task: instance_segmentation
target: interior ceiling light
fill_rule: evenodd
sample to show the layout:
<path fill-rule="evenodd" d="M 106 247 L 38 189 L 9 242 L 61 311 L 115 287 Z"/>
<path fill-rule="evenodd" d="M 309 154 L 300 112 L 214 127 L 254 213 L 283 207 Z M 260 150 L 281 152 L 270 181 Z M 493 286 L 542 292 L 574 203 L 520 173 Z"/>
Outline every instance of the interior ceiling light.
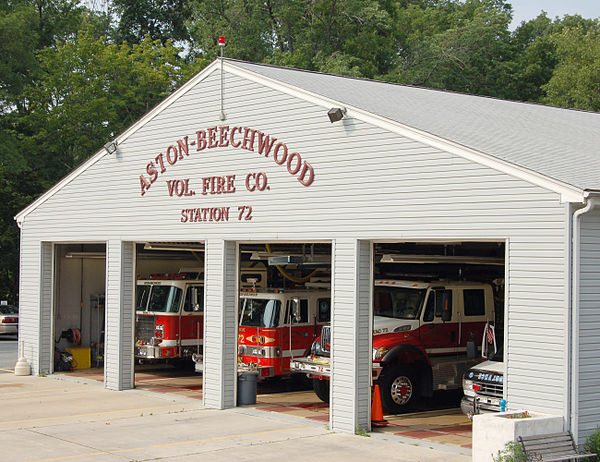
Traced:
<path fill-rule="evenodd" d="M 449 263 L 483 265 L 494 265 L 501 266 L 505 263 L 503 258 L 495 257 L 460 256 L 430 255 L 413 255 L 391 254 L 385 254 L 380 258 L 380 263 Z"/>
<path fill-rule="evenodd" d="M 171 242 L 145 242 L 144 245 L 144 250 L 166 250 L 189 251 L 204 251 L 204 245 L 199 243 Z"/>
<path fill-rule="evenodd" d="M 65 258 L 70 259 L 103 259 L 107 258 L 105 252 L 69 252 L 65 254 Z"/>
<path fill-rule="evenodd" d="M 346 109 L 344 108 L 335 107 L 330 109 L 327 114 L 331 122 L 332 123 L 336 122 L 342 119 L 346 113 Z"/>

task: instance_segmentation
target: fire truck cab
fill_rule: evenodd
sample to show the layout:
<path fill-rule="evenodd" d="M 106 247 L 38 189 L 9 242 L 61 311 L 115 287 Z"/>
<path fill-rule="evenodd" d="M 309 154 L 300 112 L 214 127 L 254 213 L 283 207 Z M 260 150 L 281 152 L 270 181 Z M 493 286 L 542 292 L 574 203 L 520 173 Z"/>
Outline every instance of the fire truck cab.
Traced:
<path fill-rule="evenodd" d="M 204 281 L 197 279 L 202 273 L 171 273 L 169 274 L 152 274 L 149 279 L 137 280 L 135 339 L 135 356 L 137 360 L 191 359 L 202 355 L 202 347 L 204 312 Z"/>
<path fill-rule="evenodd" d="M 376 280 L 374 285 L 373 322 L 373 380 L 380 385 L 382 403 L 385 411 L 392 413 L 403 412 L 411 407 L 418 396 L 431 396 L 434 390 L 460 388 L 463 373 L 482 360 L 476 345 L 482 337 L 486 324 L 494 321 L 494 297 L 492 285 L 483 283 L 460 281 L 436 281 Z M 291 366 L 293 370 L 306 373 L 313 378 L 313 387 L 317 395 L 324 401 L 329 401 L 329 378 L 331 374 L 330 353 L 330 326 L 325 326 L 320 338 L 311 346 L 311 353 L 308 357 L 295 359 Z"/>
<path fill-rule="evenodd" d="M 320 333 L 322 326 L 330 321 L 331 302 L 329 289 L 294 289 L 290 290 L 278 289 L 249 288 L 241 290 L 240 297 L 238 339 L 238 368 L 240 372 L 257 370 L 260 378 L 279 376 L 290 373 L 290 358 L 303 356 Z"/>

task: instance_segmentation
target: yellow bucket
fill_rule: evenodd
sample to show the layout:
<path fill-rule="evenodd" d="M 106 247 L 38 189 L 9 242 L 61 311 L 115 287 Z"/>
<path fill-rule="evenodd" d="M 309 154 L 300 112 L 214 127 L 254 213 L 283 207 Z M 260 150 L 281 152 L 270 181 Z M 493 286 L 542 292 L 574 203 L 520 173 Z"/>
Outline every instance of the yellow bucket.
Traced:
<path fill-rule="evenodd" d="M 65 348 L 65 351 L 69 352 L 73 357 L 73 369 L 87 369 L 91 368 L 91 359 L 90 348 Z"/>

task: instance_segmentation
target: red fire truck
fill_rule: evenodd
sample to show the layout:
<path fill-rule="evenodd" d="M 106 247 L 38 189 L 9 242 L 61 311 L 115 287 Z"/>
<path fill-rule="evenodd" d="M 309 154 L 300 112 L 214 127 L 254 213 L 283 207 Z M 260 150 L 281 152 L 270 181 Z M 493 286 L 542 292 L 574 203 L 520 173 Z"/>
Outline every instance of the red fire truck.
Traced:
<path fill-rule="evenodd" d="M 409 409 L 419 396 L 431 396 L 434 390 L 460 388 L 463 373 L 482 360 L 476 346 L 481 340 L 486 323 L 494 321 L 494 293 L 491 285 L 477 282 L 454 282 L 446 281 L 424 282 L 396 280 L 376 280 L 374 289 L 373 348 L 373 378 L 380 387 L 384 410 L 389 413 L 398 413 Z M 326 402 L 329 398 L 329 378 L 331 374 L 330 356 L 331 326 L 325 326 L 319 339 L 314 342 L 307 357 L 294 360 L 291 365 L 292 370 L 306 373 L 313 378 L 313 387 L 317 395 Z"/>
<path fill-rule="evenodd" d="M 137 280 L 135 339 L 135 358 L 141 360 L 192 359 L 202 355 L 203 322 L 204 314 L 204 283 L 199 272 L 181 273 L 152 274 L 149 279 Z"/>
<path fill-rule="evenodd" d="M 240 319 L 238 331 L 238 370 L 242 372 L 254 370 L 258 371 L 260 378 L 279 376 L 290 373 L 290 358 L 303 355 L 320 333 L 322 326 L 330 321 L 330 290 L 322 288 L 316 289 L 279 289 L 249 288 L 240 292 Z"/>

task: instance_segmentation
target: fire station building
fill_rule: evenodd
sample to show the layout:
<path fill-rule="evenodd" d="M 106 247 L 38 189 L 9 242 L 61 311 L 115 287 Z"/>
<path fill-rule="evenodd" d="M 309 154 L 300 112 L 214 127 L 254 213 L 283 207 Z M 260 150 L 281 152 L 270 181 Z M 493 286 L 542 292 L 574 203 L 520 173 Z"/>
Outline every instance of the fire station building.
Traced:
<path fill-rule="evenodd" d="M 201 243 L 204 269 L 204 327 L 203 402 L 206 407 L 222 409 L 236 406 L 237 321 L 241 247 L 256 243 L 329 246 L 331 283 L 332 368 L 330 422 L 331 430 L 354 433 L 357 426 L 370 429 L 372 338 L 372 290 L 375 266 L 381 262 L 380 250 L 441 248 L 502 249 L 504 376 L 504 396 L 510 409 L 526 409 L 564 417 L 564 428 L 573 432 L 579 440 L 592 432 L 600 420 L 600 153 L 600 114 L 542 106 L 289 69 L 225 59 L 215 61 L 15 217 L 21 230 L 20 291 L 20 341 L 34 374 L 54 372 L 54 344 L 69 315 L 80 316 L 94 292 L 104 295 L 104 386 L 120 391 L 134 387 L 135 286 L 141 260 L 136 256 L 142 243 Z M 77 250 L 100 249 L 101 258 L 77 258 Z M 93 284 L 83 276 L 85 265 L 103 275 Z M 486 256 L 477 252 L 463 255 L 467 263 Z M 92 314 L 82 324 L 97 323 Z"/>

